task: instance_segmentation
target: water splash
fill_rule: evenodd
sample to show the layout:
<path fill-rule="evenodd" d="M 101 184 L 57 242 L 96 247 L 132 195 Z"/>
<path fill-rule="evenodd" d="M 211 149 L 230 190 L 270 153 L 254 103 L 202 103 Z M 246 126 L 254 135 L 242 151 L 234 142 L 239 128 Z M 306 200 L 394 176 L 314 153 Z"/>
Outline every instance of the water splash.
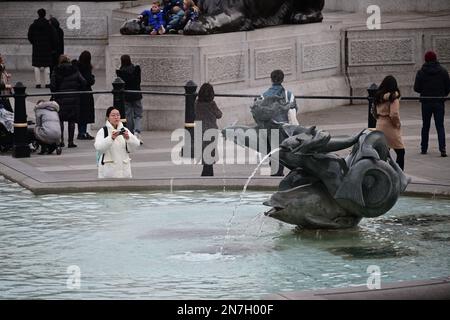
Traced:
<path fill-rule="evenodd" d="M 226 190 L 226 182 L 225 178 L 226 176 L 225 163 L 223 163 L 222 166 L 222 170 L 223 178 L 222 176 L 223 184 L 223 191 L 225 194 Z"/>
<path fill-rule="evenodd" d="M 206 262 L 218 260 L 234 260 L 237 258 L 229 255 L 225 256 L 220 253 L 212 253 L 190 252 L 185 252 L 184 254 L 180 254 L 169 256 L 168 259 L 174 259 L 183 261 L 194 262 Z"/>
<path fill-rule="evenodd" d="M 260 237 L 262 232 L 263 227 L 266 220 L 264 219 L 262 219 L 261 222 L 260 227 L 258 233 L 258 237 Z"/>
<path fill-rule="evenodd" d="M 281 148 L 276 148 L 269 153 L 265 156 L 263 158 L 256 167 L 252 173 L 247 180 L 245 184 L 242 192 L 241 192 L 239 201 L 237 205 L 235 205 L 232 215 L 227 224 L 227 231 L 225 236 L 224 241 L 220 249 L 220 254 L 223 254 L 223 250 L 226 242 L 229 237 L 230 230 L 238 208 L 242 203 L 243 198 L 246 192 L 248 186 L 252 179 L 255 175 L 266 159 L 267 159 L 273 154 L 279 151 L 280 149 Z"/>

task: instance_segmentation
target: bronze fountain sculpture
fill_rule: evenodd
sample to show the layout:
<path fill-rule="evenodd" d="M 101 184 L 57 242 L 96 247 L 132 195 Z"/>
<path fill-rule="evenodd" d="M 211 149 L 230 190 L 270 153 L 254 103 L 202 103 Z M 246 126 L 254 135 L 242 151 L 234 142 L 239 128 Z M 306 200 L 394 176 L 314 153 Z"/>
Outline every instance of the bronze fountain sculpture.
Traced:
<path fill-rule="evenodd" d="M 303 24 L 323 21 L 322 11 L 324 4 L 324 0 L 199 0 L 198 2 L 201 12 L 198 19 L 194 21 L 189 21 L 184 28 L 184 35 L 201 35 L 242 31 L 249 31 L 254 29 L 285 24 Z M 132 35 L 145 33 L 145 29 L 139 20 L 132 19 L 125 22 L 120 29 L 120 34 Z"/>
<path fill-rule="evenodd" d="M 279 97 L 271 97 L 256 100 L 251 108 L 256 125 L 252 127 L 240 126 L 227 127 L 223 131 L 225 137 L 235 136 L 235 142 L 248 147 L 259 146 L 261 141 L 248 141 L 251 136 L 258 138 L 260 134 L 248 135 L 249 130 L 279 130 L 279 162 L 292 171 L 279 183 L 279 190 L 264 204 L 272 208 L 265 215 L 307 229 L 341 229 L 354 227 L 364 218 L 372 218 L 385 214 L 394 206 L 401 192 L 403 192 L 410 181 L 391 157 L 384 134 L 380 131 L 366 129 L 351 137 L 333 138 L 330 134 L 315 127 L 305 127 L 298 125 L 291 125 L 275 120 L 281 112 L 289 110 L 289 104 Z M 332 153 L 352 147 L 351 152 L 344 158 Z M 276 148 L 272 145 L 268 150 Z"/>

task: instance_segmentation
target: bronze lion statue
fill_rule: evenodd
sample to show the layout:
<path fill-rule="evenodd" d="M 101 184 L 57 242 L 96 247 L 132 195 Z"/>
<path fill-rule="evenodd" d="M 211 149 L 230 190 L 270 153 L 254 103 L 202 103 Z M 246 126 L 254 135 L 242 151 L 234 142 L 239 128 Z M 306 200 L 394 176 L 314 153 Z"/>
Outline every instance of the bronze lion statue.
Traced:
<path fill-rule="evenodd" d="M 321 22 L 323 17 L 321 12 L 324 6 L 324 0 L 199 0 L 198 3 L 201 13 L 199 19 L 195 21 L 191 21 L 184 27 L 184 34 L 191 35 L 199 35 L 252 30 L 256 28 L 260 28 L 284 24 L 301 24 L 317 22 Z"/>

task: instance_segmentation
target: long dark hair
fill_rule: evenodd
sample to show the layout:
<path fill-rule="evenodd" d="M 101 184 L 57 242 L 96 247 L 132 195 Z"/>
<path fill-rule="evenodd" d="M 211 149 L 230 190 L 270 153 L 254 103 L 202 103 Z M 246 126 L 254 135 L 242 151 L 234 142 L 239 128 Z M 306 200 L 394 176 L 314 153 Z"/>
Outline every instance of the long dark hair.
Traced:
<path fill-rule="evenodd" d="M 200 88 L 198 94 L 198 101 L 203 102 L 210 102 L 214 100 L 215 93 L 214 92 L 213 86 L 209 83 L 204 83 Z"/>
<path fill-rule="evenodd" d="M 384 96 L 386 93 L 390 93 L 389 97 L 389 101 L 392 102 L 396 99 L 400 98 L 401 94 L 396 80 L 392 75 L 389 75 L 384 78 L 379 87 L 375 95 L 375 105 L 378 105 L 384 103 Z"/>
<path fill-rule="evenodd" d="M 128 55 L 122 55 L 120 59 L 121 61 L 121 68 L 124 67 L 126 67 L 132 65 L 130 56 Z"/>
<path fill-rule="evenodd" d="M 60 26 L 60 24 L 56 17 L 51 16 L 49 20 L 50 24 L 56 29 L 58 29 Z"/>
<path fill-rule="evenodd" d="M 2 56 L 0 52 L 0 73 L 3 73 L 5 71 L 6 67 L 4 63 L 3 57 Z"/>
<path fill-rule="evenodd" d="M 91 53 L 88 51 L 84 51 L 80 54 L 79 59 L 79 66 L 83 69 L 85 68 L 91 71 L 93 67 L 92 68 L 91 59 Z"/>

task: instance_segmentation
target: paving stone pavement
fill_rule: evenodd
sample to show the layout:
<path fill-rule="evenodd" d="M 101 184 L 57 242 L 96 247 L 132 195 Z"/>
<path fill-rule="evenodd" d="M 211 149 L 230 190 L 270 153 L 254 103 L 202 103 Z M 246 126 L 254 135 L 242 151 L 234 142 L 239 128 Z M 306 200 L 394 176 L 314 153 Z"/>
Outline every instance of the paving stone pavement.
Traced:
<path fill-rule="evenodd" d="M 234 154 L 244 151 L 227 142 L 221 150 L 226 150 L 227 160 L 221 160 L 214 166 L 215 177 L 200 177 L 202 166 L 194 163 L 178 165 L 174 163 L 180 152 L 179 140 L 171 141 L 172 132 L 151 131 L 142 133 L 144 144 L 132 157 L 133 178 L 120 180 L 98 180 L 93 141 L 76 141 L 78 147 L 73 149 L 63 148 L 62 155 L 40 155 L 33 153 L 30 158 L 14 159 L 10 153 L 0 155 L 0 174 L 20 184 L 36 193 L 44 193 L 110 190 L 125 190 L 215 188 L 241 189 L 254 170 L 259 160 L 255 152 L 250 151 L 246 164 L 233 164 L 230 158 L 230 151 L 234 150 Z M 420 155 L 420 141 L 421 119 L 420 104 L 416 102 L 401 102 L 401 113 L 403 137 L 406 146 L 405 173 L 413 178 L 407 189 L 408 193 L 424 193 L 428 195 L 450 195 L 450 157 L 442 158 L 438 151 L 436 130 L 433 125 L 430 131 L 430 147 L 427 155 Z M 352 135 L 367 127 L 367 105 L 350 105 L 314 112 L 299 114 L 299 123 L 306 126 L 315 125 L 321 129 L 329 131 L 333 135 Z M 280 181 L 280 177 L 270 177 L 268 164 L 264 164 L 251 181 L 249 188 L 275 189 Z M 33 119 L 32 108 L 37 97 L 32 97 L 27 100 L 27 110 L 29 119 Z M 16 78 L 22 77 L 28 84 L 32 83 L 32 74 L 23 72 L 15 75 Z M 103 78 L 94 89 L 105 89 L 105 83 Z M 445 117 L 445 128 L 450 128 L 450 119 Z M 46 92 L 45 89 L 30 89 L 29 92 Z M 307 104 L 309 100 L 301 100 L 298 104 Z M 339 151 L 344 156 L 349 150 Z M 91 130 L 91 134 L 95 136 L 96 130 Z M 180 123 L 180 129 L 185 124 Z M 238 159 L 243 160 L 242 154 Z M 220 108 L 220 98 L 218 104 Z"/>

